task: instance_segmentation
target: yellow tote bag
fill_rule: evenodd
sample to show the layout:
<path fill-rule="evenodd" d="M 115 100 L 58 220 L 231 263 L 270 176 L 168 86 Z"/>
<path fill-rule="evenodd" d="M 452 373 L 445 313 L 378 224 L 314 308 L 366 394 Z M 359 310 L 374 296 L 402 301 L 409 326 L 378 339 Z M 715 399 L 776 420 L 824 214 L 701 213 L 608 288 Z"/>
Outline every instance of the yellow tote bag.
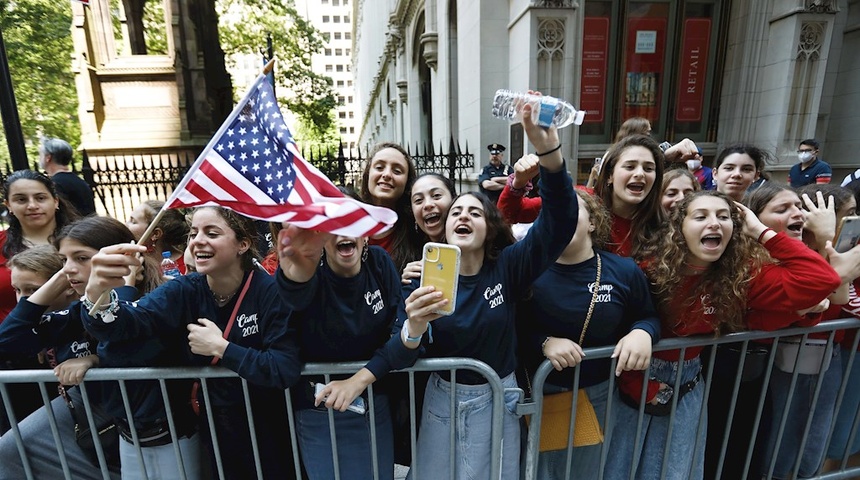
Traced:
<path fill-rule="evenodd" d="M 539 449 L 542 452 L 566 449 L 570 423 L 573 391 L 544 396 Z M 584 389 L 579 389 L 577 398 L 576 417 L 573 440 L 573 446 L 578 447 L 602 444 L 604 437 L 595 410 Z"/>

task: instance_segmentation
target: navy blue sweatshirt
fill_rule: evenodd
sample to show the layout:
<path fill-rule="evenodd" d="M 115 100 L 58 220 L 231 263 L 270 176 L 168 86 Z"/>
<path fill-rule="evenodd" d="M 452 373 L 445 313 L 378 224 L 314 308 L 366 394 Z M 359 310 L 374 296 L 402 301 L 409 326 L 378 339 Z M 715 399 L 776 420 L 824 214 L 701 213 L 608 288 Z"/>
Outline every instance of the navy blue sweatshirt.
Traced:
<path fill-rule="evenodd" d="M 559 172 L 551 173 L 541 167 L 540 192 L 543 204 L 540 214 L 524 239 L 504 249 L 496 261 L 485 260 L 478 274 L 459 277 L 455 313 L 450 316 L 443 316 L 431 322 L 433 343 L 429 341 L 431 335 L 424 334 L 422 343 L 429 357 L 467 357 L 483 361 L 493 368 L 500 377 L 508 376 L 516 368 L 516 335 L 515 330 L 516 302 L 539 275 L 555 262 L 572 237 L 578 220 L 578 202 L 572 187 L 572 180 L 563 167 Z M 481 384 L 487 381 L 481 374 L 458 371 L 457 382 L 467 384 Z M 416 278 L 411 284 L 403 289 L 405 298 L 420 285 Z M 407 317 L 404 306 L 398 318 L 398 328 Z"/>
<path fill-rule="evenodd" d="M 325 262 L 317 268 L 315 275 L 308 282 L 298 283 L 287 279 L 279 268 L 276 274 L 278 285 L 286 303 L 294 310 L 290 321 L 297 335 L 302 362 L 344 362 L 370 359 L 365 366 L 379 380 L 391 370 L 406 368 L 413 365 L 418 356 L 418 350 L 405 348 L 399 335 L 391 335 L 402 299 L 400 279 L 393 262 L 385 249 L 370 245 L 367 258 L 356 277 L 346 278 L 336 276 Z M 312 407 L 303 388 L 293 390 L 297 408 Z"/>
<path fill-rule="evenodd" d="M 96 343 L 87 335 L 80 318 L 81 302 L 75 301 L 67 309 L 45 313 L 49 307 L 32 303 L 24 296 L 0 326 L 0 358 L 11 358 L 34 355 L 44 349 L 54 348 L 57 362 L 61 363 L 66 360 L 96 354 Z M 116 290 L 120 301 L 133 301 L 139 296 L 135 287 L 121 287 Z"/>
<path fill-rule="evenodd" d="M 85 310 L 82 315 L 86 329 L 102 343 L 133 341 L 150 341 L 158 344 L 159 349 L 142 352 L 133 348 L 121 353 L 127 363 L 142 366 L 208 366 L 213 358 L 192 354 L 187 339 L 187 323 L 197 323 L 198 317 L 212 320 L 223 332 L 239 295 L 222 307 L 217 306 L 205 276 L 194 273 L 189 275 L 178 277 L 162 285 L 133 304 L 121 304 L 115 320 L 105 324 L 100 317 L 91 317 Z M 289 311 L 280 297 L 273 277 L 258 272 L 253 277 L 228 338 L 229 344 L 219 364 L 234 371 L 254 385 L 265 390 L 254 389 L 264 396 L 276 396 L 278 391 L 291 386 L 297 381 L 301 366 L 294 338 L 289 334 L 288 321 Z M 208 381 L 213 406 L 226 407 L 243 404 L 243 394 L 239 379 L 213 379 Z M 159 395 L 153 401 L 162 402 Z"/>
<path fill-rule="evenodd" d="M 542 344 L 548 336 L 570 339 L 578 343 L 591 301 L 597 270 L 597 256 L 580 263 L 572 265 L 554 264 L 535 281 L 532 287 L 533 297 L 519 305 L 519 328 L 521 333 L 523 362 L 532 374 L 545 358 L 542 352 Z M 596 249 L 602 260 L 601 279 L 593 313 L 582 346 L 583 348 L 613 345 L 633 329 L 642 329 L 651 335 L 653 344 L 660 338 L 660 321 L 652 301 L 648 282 L 644 274 L 632 259 Z M 610 359 L 583 361 L 579 387 L 591 386 L 608 380 L 610 373 Z M 574 368 L 567 368 L 560 372 L 554 370 L 547 379 L 548 384 L 570 388 L 573 384 Z"/>

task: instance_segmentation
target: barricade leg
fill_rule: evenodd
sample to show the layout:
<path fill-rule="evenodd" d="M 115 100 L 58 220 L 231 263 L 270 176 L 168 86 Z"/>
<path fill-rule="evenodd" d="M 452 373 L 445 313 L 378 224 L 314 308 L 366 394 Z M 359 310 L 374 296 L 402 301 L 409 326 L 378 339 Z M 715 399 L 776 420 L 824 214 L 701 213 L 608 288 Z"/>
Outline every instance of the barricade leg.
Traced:
<path fill-rule="evenodd" d="M 24 442 L 27 456 L 35 478 L 42 478 L 65 479 L 54 438 L 51 434 L 48 409 L 43 406 L 18 424 Z M 74 432 L 74 421 L 63 398 L 57 397 L 51 403 L 71 478 L 87 480 L 98 480 L 103 478 L 99 468 L 93 464 L 76 444 Z M 25 477 L 23 468 L 14 438 L 11 434 L 0 437 L 0 480 L 19 480 Z M 119 469 L 111 470 L 111 479 L 119 479 Z"/>

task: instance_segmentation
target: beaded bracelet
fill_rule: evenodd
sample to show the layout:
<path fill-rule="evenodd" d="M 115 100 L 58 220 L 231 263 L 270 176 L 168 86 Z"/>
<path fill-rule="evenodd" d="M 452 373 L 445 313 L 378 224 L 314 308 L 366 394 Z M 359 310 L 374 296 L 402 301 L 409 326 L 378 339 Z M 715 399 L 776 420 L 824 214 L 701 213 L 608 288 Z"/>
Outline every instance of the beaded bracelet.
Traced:
<path fill-rule="evenodd" d="M 535 154 L 539 157 L 547 155 L 552 153 L 555 152 L 561 148 L 561 144 L 558 145 L 558 146 L 552 149 L 542 153 L 537 153 Z"/>

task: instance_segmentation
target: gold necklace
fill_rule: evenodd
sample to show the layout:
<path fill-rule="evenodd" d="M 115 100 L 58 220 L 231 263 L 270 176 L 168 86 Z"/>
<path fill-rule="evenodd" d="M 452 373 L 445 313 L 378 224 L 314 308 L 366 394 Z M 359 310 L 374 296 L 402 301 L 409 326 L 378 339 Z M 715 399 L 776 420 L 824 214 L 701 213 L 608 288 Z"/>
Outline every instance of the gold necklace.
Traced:
<path fill-rule="evenodd" d="M 218 306 L 223 306 L 229 302 L 235 295 L 238 289 L 227 295 L 219 295 L 213 291 L 212 294 Z"/>

